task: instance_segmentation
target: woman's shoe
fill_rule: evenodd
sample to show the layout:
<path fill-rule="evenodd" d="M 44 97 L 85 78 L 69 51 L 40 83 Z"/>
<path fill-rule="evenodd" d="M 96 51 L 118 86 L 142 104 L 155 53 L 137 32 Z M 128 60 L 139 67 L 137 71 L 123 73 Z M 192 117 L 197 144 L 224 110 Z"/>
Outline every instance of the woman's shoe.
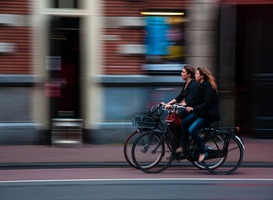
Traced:
<path fill-rule="evenodd" d="M 182 153 L 183 152 L 183 148 L 181 147 L 180 147 L 176 149 L 175 152 L 176 153 Z"/>
<path fill-rule="evenodd" d="M 207 152 L 204 153 L 199 155 L 198 163 L 199 162 L 203 162 L 207 157 Z"/>

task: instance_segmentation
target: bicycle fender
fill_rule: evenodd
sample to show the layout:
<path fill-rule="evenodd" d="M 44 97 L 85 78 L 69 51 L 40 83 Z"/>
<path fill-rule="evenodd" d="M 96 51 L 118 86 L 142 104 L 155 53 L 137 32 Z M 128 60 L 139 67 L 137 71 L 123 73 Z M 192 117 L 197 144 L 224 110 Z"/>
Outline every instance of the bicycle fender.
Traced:
<path fill-rule="evenodd" d="M 234 135 L 237 140 L 238 138 L 238 140 L 242 146 L 245 151 L 245 148 L 244 143 L 242 139 L 236 135 Z"/>

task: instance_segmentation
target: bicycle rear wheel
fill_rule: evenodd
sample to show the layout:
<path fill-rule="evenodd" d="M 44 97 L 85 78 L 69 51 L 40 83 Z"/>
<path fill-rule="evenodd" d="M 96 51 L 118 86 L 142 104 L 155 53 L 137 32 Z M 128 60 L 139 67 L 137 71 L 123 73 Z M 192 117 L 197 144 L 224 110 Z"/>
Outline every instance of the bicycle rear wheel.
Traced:
<path fill-rule="evenodd" d="M 209 162 L 207 162 L 207 167 L 211 169 L 215 169 L 220 166 L 221 166 L 224 161 L 225 163 L 225 157 L 218 157 L 220 158 L 215 158 Z M 211 138 L 206 138 L 204 139 L 205 147 L 208 150 L 213 149 L 216 145 L 214 140 L 211 140 Z M 204 167 L 204 162 L 192 161 L 192 164 L 196 167 L 202 170 L 206 169 L 205 165 Z M 219 138 L 216 137 L 218 136 L 214 136 L 217 138 L 217 143 L 222 143 L 225 141 L 218 135 Z M 197 146 L 194 141 L 193 140 L 191 146 L 192 146 L 196 145 Z"/>
<path fill-rule="evenodd" d="M 146 173 L 159 173 L 163 171 L 169 167 L 172 162 L 174 155 L 173 147 L 168 139 L 163 137 L 160 133 L 154 132 L 147 132 L 142 134 L 135 140 L 135 141 L 132 147 L 132 157 L 133 161 L 137 167 L 137 168 Z"/>
<path fill-rule="evenodd" d="M 240 140 L 234 135 L 226 133 L 215 133 L 210 136 L 207 140 L 205 144 L 207 148 L 208 156 L 209 157 L 205 159 L 203 163 L 205 167 L 209 172 L 213 174 L 226 175 L 230 174 L 237 170 L 240 166 L 242 162 L 243 158 L 243 153 L 244 149 L 242 144 Z M 219 162 L 220 159 L 223 159 L 223 162 L 221 162 L 215 167 L 209 167 Z"/>

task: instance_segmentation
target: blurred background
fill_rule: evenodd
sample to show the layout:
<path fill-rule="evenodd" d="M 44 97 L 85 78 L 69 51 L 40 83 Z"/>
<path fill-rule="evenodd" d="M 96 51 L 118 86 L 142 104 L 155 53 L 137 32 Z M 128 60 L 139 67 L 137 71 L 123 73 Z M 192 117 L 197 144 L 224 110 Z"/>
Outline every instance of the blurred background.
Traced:
<path fill-rule="evenodd" d="M 183 83 L 180 76 L 181 68 L 188 63 L 195 67 L 206 66 L 215 74 L 219 86 L 222 120 L 216 126 L 240 126 L 240 134 L 247 137 L 264 138 L 273 138 L 273 94 L 273 41 L 272 36 L 273 0 L 170 0 L 166 1 L 156 0 L 16 0 L 10 1 L 0 0 L 0 145 L 27 144 L 49 144 L 53 142 L 52 135 L 59 127 L 71 127 L 76 129 L 75 133 L 81 142 L 98 144 L 123 142 L 125 137 L 135 128 L 131 125 L 131 114 L 147 111 L 152 105 L 173 99 L 180 91 Z"/>

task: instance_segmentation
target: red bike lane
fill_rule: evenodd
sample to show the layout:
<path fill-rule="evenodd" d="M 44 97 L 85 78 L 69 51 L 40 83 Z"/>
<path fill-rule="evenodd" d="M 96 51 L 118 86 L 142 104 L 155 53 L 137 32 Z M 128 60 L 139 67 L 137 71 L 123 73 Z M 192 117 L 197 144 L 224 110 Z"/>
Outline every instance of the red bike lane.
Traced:
<path fill-rule="evenodd" d="M 131 167 L 113 168 L 71 168 L 49 169 L 30 169 L 8 170 L 0 170 L 0 181 L 20 181 L 43 180 L 85 180 L 108 179 L 234 179 L 238 180 L 251 179 L 262 179 L 273 180 L 273 168 L 269 167 L 264 168 L 254 167 L 251 168 L 247 167 L 242 167 L 232 174 L 228 175 L 214 175 L 205 170 L 200 170 L 194 167 L 184 166 L 179 167 L 170 167 L 166 170 L 158 174 L 147 174 L 141 171 Z"/>

